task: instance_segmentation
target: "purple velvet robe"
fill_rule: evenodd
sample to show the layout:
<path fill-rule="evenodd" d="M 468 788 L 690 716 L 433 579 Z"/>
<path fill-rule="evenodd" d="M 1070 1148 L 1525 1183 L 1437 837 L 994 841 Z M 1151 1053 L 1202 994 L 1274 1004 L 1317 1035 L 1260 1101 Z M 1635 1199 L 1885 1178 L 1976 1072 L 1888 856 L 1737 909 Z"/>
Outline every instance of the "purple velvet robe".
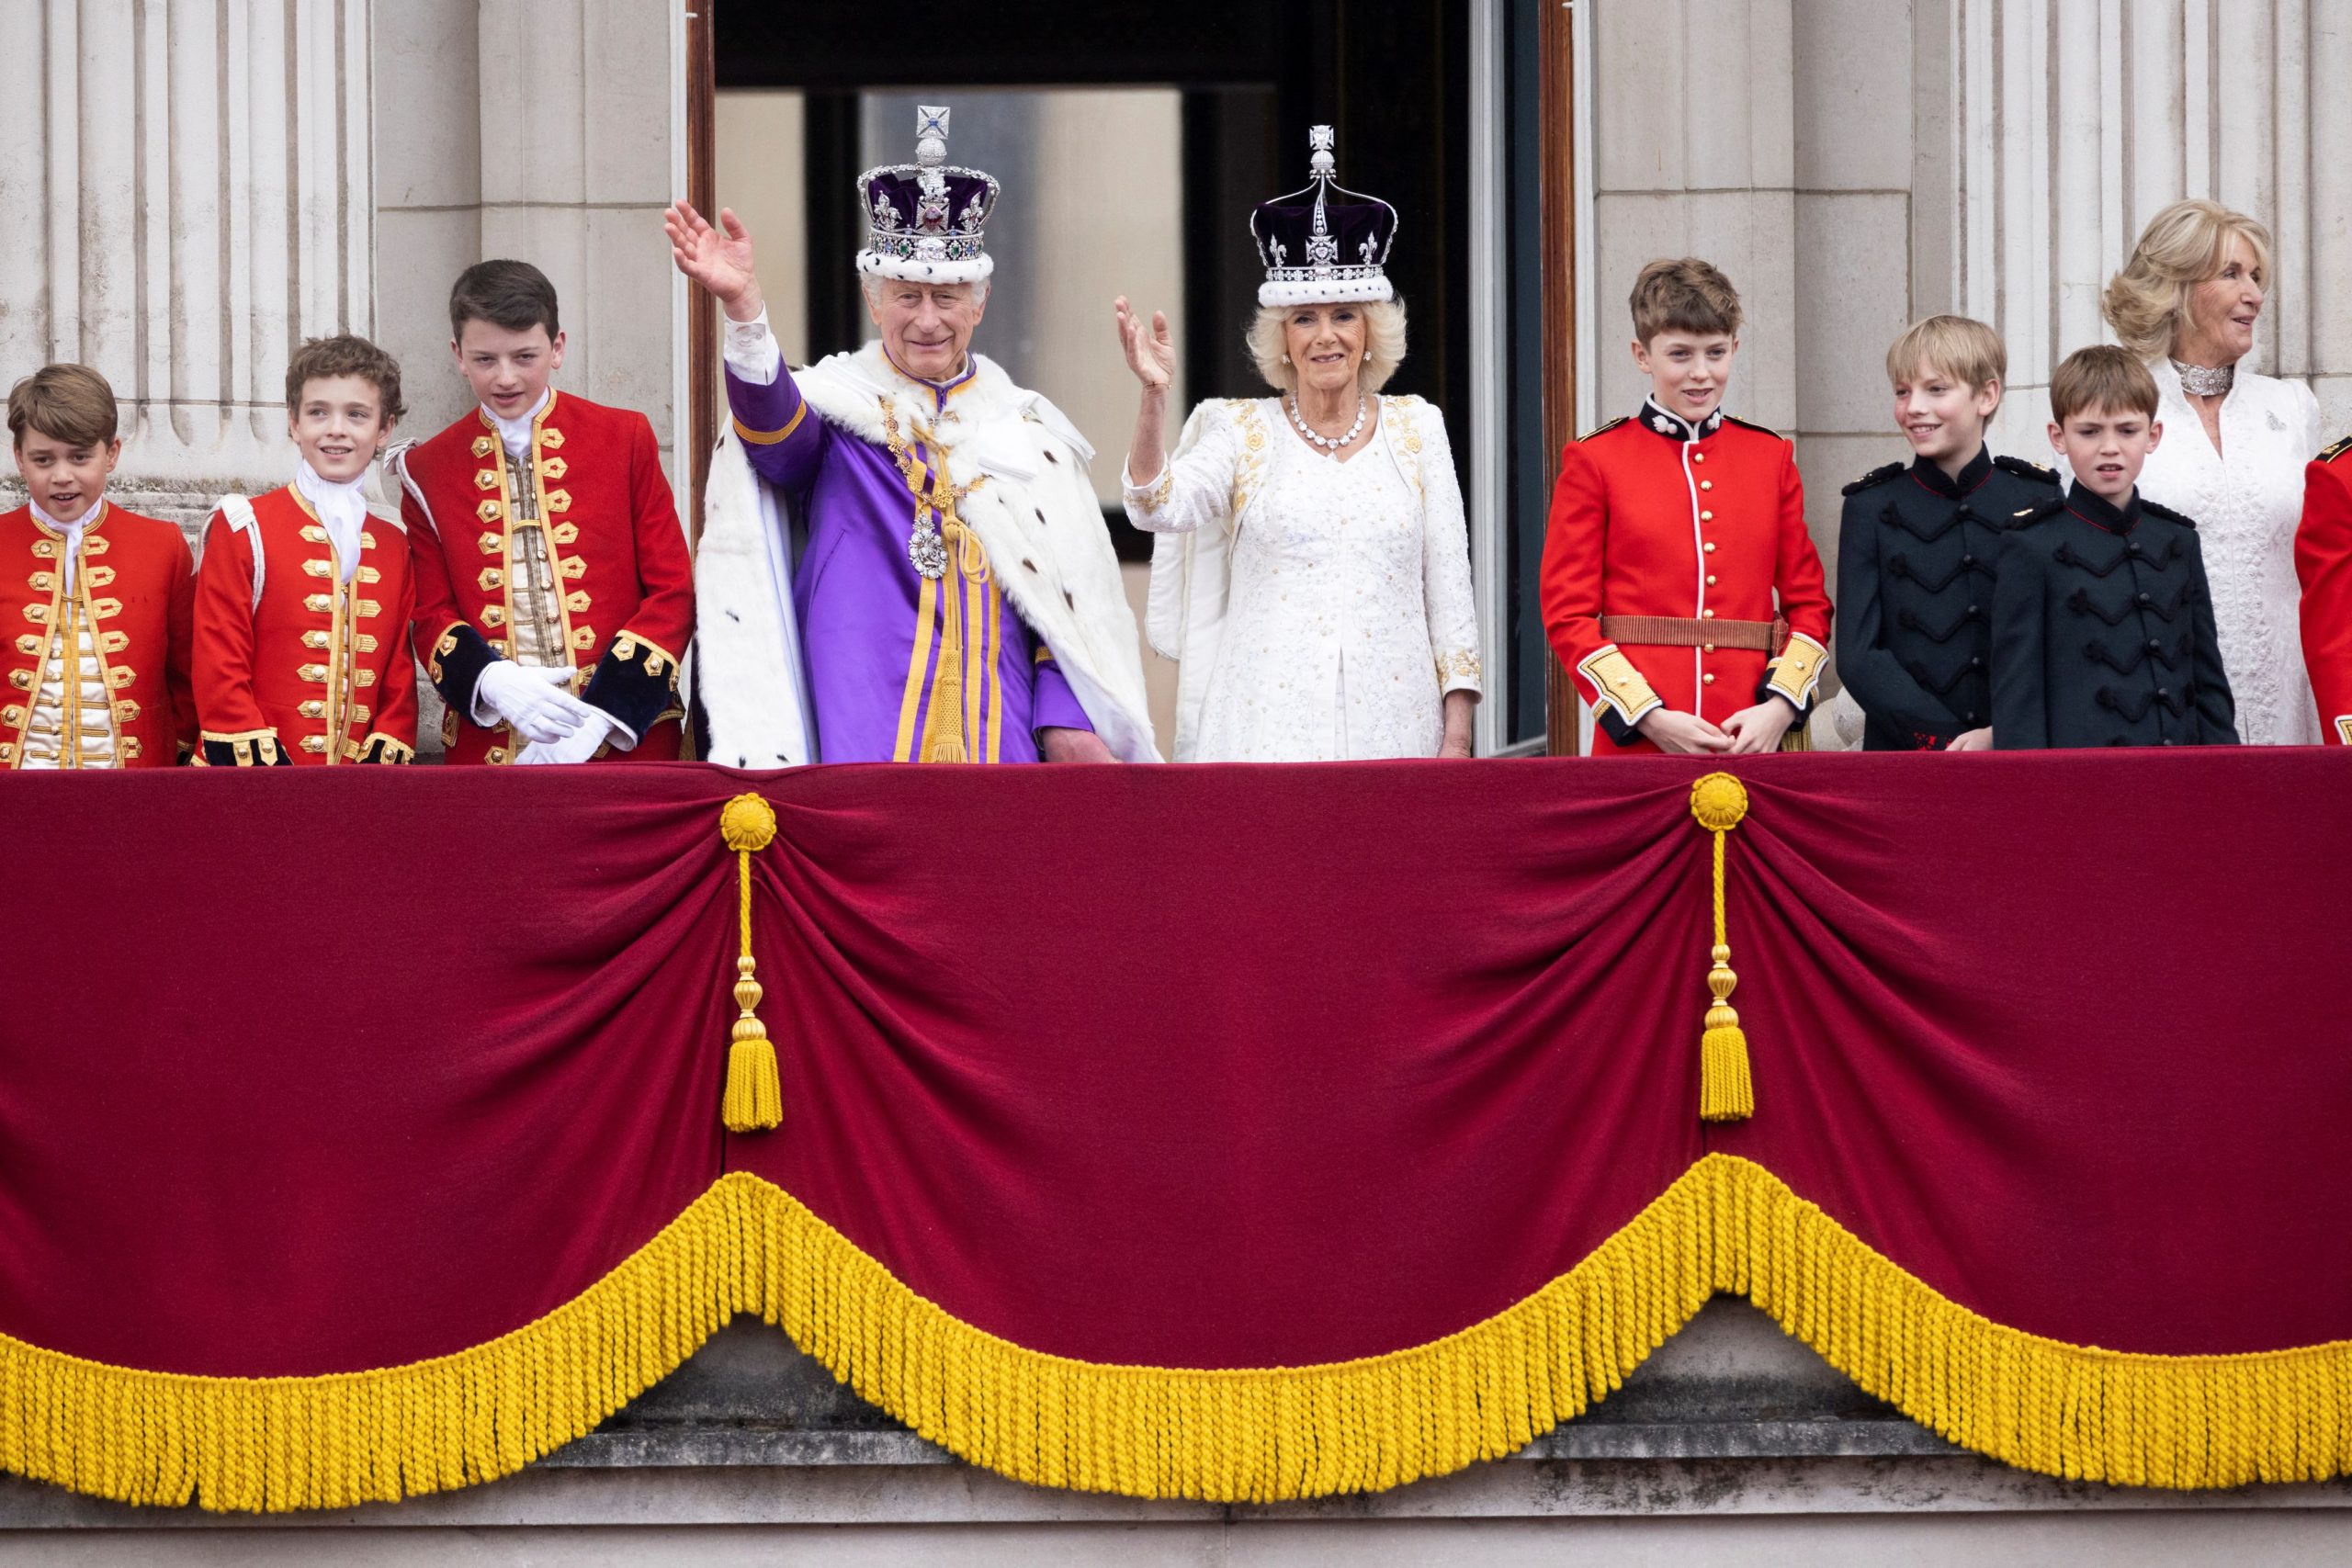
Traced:
<path fill-rule="evenodd" d="M 1048 728 L 1093 728 L 1052 657 L 1004 599 L 991 571 L 972 581 L 954 562 L 928 596 L 907 546 L 917 514 L 914 492 L 888 446 L 849 435 L 808 410 L 788 368 L 780 366 L 774 384 L 759 387 L 727 371 L 729 405 L 754 469 L 781 491 L 807 531 L 806 549 L 794 570 L 794 599 L 808 671 L 819 755 L 825 762 L 921 760 L 926 737 L 958 716 L 934 710 L 950 610 L 944 595 L 958 593 L 964 670 L 950 671 L 945 691 L 961 691 L 967 754 L 971 761 L 1039 761 L 1038 731 Z M 924 442 L 909 446 L 933 523 L 939 476 Z M 930 390 L 943 411 L 972 373 Z"/>

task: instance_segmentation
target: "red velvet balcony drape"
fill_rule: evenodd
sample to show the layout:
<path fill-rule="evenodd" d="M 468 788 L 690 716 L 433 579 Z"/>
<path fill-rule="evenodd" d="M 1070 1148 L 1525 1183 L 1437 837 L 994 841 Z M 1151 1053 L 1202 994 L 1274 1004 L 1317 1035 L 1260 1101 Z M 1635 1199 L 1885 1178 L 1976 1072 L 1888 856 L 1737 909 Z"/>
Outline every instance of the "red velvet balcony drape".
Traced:
<path fill-rule="evenodd" d="M 1729 844 L 1728 931 L 1757 1096 L 1751 1121 L 1702 1126 L 1696 1066 L 1708 948 L 1708 841 L 1687 808 L 1695 766 L 1668 760 L 1275 768 L 345 770 L 4 778 L 18 914 L 0 977 L 0 1464 L 108 1495 L 246 1508 L 334 1505 L 492 1478 L 594 1424 L 738 1310 L 765 1314 L 899 1416 L 986 1464 L 1048 1483 L 1249 1498 L 1386 1484 L 1508 1449 L 1600 1394 L 1714 1290 L 1745 1290 L 1861 1382 L 1962 1440 L 2034 1468 L 2175 1485 L 2335 1473 L 2352 1465 L 2352 1026 L 2337 984 L 2352 758 L 2256 752 L 1769 758 L 1738 768 L 1752 805 Z M 736 948 L 734 859 L 718 839 L 720 805 L 753 788 L 775 807 L 777 840 L 754 856 L 753 946 L 782 1075 L 783 1126 L 732 1137 L 718 1123 Z"/>

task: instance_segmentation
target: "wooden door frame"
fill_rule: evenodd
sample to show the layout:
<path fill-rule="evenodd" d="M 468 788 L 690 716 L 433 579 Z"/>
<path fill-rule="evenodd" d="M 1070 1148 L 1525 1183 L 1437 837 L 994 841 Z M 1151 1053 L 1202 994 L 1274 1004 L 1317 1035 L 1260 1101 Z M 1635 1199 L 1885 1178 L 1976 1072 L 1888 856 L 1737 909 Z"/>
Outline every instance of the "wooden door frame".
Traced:
<path fill-rule="evenodd" d="M 1555 479 L 1559 456 L 1576 433 L 1577 398 L 1577 206 L 1574 96 L 1574 33 L 1571 12 L 1565 5 L 1539 4 L 1541 186 L 1542 347 L 1546 495 Z M 1575 755 L 1578 746 L 1578 696 L 1546 637 L 1546 750 L 1553 756 Z"/>
<path fill-rule="evenodd" d="M 718 432 L 718 333 L 716 303 L 700 288 L 688 284 L 686 311 L 689 430 L 693 451 L 681 468 L 689 481 L 688 521 L 690 540 L 698 543 L 703 525 L 703 498 Z M 715 10 L 720 0 L 681 0 L 685 15 L 685 83 L 686 197 L 698 211 L 715 218 Z"/>

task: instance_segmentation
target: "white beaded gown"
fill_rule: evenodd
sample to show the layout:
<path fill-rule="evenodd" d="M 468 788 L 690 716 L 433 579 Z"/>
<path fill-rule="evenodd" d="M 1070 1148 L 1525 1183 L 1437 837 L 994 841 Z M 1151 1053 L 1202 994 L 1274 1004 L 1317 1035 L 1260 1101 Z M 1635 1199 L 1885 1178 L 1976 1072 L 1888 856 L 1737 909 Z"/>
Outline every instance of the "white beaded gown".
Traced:
<path fill-rule="evenodd" d="M 1344 463 L 1319 453 L 1290 428 L 1286 405 L 1277 399 L 1204 403 L 1187 425 L 1186 440 L 1150 486 L 1125 489 L 1126 512 L 1137 526 L 1162 536 L 1155 560 L 1154 645 L 1181 660 L 1178 761 L 1321 761 L 1434 756 L 1442 736 L 1442 694 L 1480 689 L 1480 662 L 1464 509 L 1441 416 L 1419 398 L 1384 398 L 1374 435 Z M 1191 614 L 1167 631 L 1163 588 L 1171 559 L 1191 562 Z M 1213 547 L 1204 558 L 1182 536 Z"/>
<path fill-rule="evenodd" d="M 2221 407 L 2222 450 L 2217 453 L 2168 358 L 2160 355 L 2149 366 L 2159 389 L 2163 436 L 2140 476 L 2142 496 L 2188 516 L 2196 526 L 2211 592 L 2221 649 L 2235 705 L 2237 731 L 2245 743 L 2316 745 L 2321 739 L 2318 717 L 2301 652 L 2293 542 L 2301 513 L 2305 467 L 2322 446 L 2319 405 L 2309 386 L 2251 373 L 2241 367 Z"/>

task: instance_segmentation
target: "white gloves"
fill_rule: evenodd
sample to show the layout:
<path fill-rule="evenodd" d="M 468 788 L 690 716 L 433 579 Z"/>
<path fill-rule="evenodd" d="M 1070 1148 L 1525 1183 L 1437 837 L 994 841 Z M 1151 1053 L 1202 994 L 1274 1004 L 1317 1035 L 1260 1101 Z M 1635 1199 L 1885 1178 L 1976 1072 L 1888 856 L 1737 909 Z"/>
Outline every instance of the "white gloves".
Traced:
<path fill-rule="evenodd" d="M 525 746 L 514 761 L 518 764 L 571 764 L 592 761 L 600 746 L 611 738 L 623 750 L 627 732 L 608 716 L 590 705 L 588 719 L 572 731 L 549 742 L 534 741 Z"/>
<path fill-rule="evenodd" d="M 573 696 L 568 688 L 576 672 L 570 667 L 526 668 L 505 659 L 487 664 L 478 680 L 473 699 L 476 723 L 503 722 L 534 746 L 551 743 L 587 729 L 605 718 L 599 710 Z M 591 740 L 588 750 L 593 752 L 596 741 Z"/>

